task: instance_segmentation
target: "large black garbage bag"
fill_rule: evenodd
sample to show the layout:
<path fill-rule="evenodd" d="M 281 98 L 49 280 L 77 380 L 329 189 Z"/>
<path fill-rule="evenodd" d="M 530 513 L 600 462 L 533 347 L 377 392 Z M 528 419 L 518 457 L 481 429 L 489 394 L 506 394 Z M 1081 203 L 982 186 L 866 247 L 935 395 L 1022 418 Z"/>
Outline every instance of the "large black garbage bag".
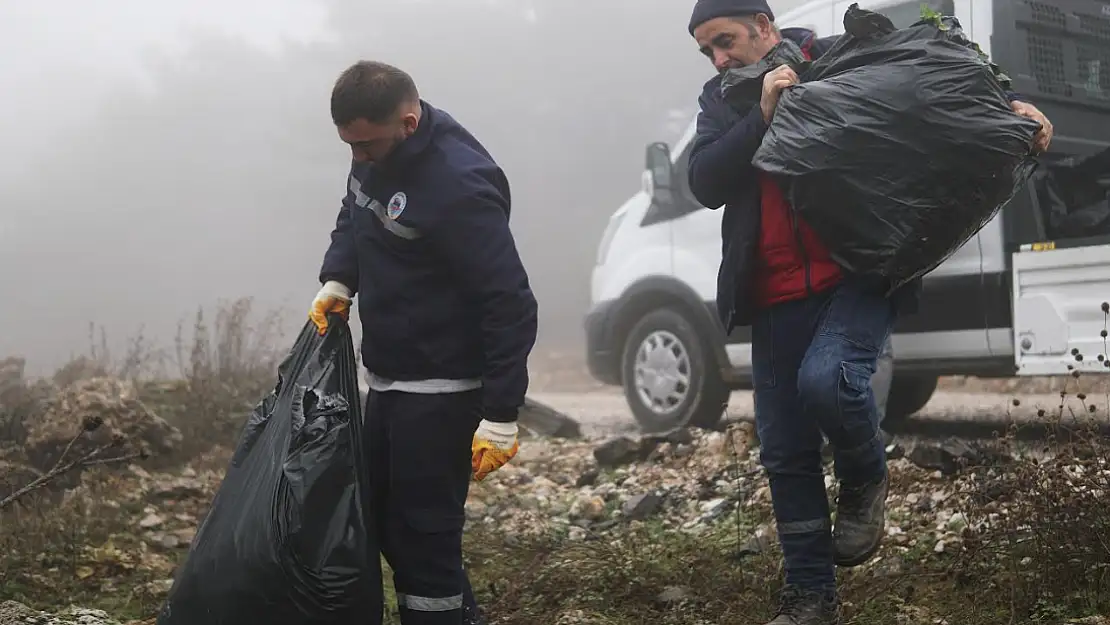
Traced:
<path fill-rule="evenodd" d="M 1009 80 L 965 36 L 956 18 L 935 16 L 904 29 L 895 29 L 888 18 L 852 5 L 844 17 L 846 32 L 827 53 L 801 70 L 798 84 L 783 92 L 774 117 L 752 163 L 778 180 L 790 204 L 830 250 L 835 260 L 850 271 L 887 277 L 895 287 L 932 270 L 976 234 L 1027 181 L 1037 165 L 1029 151 L 1040 124 L 1014 114 L 1004 92 Z M 740 90 L 729 101 L 743 100 Z"/>
<path fill-rule="evenodd" d="M 1110 148 L 1084 158 L 1069 158 L 1053 163 L 1045 163 L 1034 175 L 1030 184 L 1036 194 L 1045 224 L 1047 239 L 1092 237 L 1110 234 Z"/>
<path fill-rule="evenodd" d="M 368 477 L 363 439 L 354 350 L 348 326 L 342 319 L 333 315 L 327 335 L 319 337 L 313 324 L 307 323 L 278 371 L 277 385 L 253 410 L 210 511 L 200 526 L 158 618 L 157 625 L 346 625 L 382 623 L 381 574 L 364 484 Z"/>

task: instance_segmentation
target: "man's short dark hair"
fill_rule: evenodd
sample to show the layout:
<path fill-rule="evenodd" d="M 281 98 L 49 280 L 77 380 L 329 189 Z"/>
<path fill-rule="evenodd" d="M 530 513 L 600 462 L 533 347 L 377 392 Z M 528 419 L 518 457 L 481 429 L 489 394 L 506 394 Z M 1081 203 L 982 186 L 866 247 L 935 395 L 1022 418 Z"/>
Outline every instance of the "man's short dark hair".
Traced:
<path fill-rule="evenodd" d="M 376 124 L 381 124 L 390 120 L 403 103 L 419 100 L 419 93 L 413 80 L 406 72 L 385 63 L 362 60 L 352 65 L 341 74 L 334 85 L 331 97 L 331 116 L 336 126 L 345 126 L 360 118 Z"/>

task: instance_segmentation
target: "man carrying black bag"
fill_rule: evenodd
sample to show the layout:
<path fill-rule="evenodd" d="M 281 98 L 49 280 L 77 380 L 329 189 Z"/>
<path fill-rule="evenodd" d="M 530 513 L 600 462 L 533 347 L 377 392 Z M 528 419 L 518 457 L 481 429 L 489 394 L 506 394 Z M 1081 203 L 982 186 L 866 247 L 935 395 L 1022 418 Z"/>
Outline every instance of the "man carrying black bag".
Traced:
<path fill-rule="evenodd" d="M 366 413 L 373 509 L 382 550 L 392 570 L 403 625 L 456 625 L 480 622 L 462 561 L 464 506 L 471 477 L 480 480 L 512 458 L 517 450 L 517 411 L 524 401 L 528 380 L 526 363 L 537 333 L 537 305 L 509 228 L 510 192 L 505 175 L 480 143 L 449 115 L 422 100 L 411 78 L 401 70 L 381 63 L 362 61 L 340 75 L 331 95 L 331 114 L 341 139 L 351 146 L 353 160 L 348 187 L 319 276 L 323 284 L 309 315 L 323 333 L 328 312 L 348 313 L 351 299 L 357 292 L 362 329 L 362 359 L 371 377 Z"/>
<path fill-rule="evenodd" d="M 784 89 L 799 82 L 796 73 L 785 65 L 766 73 L 759 104 L 746 111 L 736 111 L 725 102 L 720 91 L 724 71 L 757 63 L 785 36 L 796 42 L 808 60 L 821 56 L 836 41 L 799 28 L 778 29 L 766 0 L 697 0 L 688 30 L 719 73 L 705 84 L 688 169 L 690 190 L 702 204 L 713 209 L 725 207 L 722 223 L 723 251 L 718 280 L 718 312 L 727 332 L 738 326 L 753 326 L 753 381 L 761 460 L 768 474 L 779 536 L 785 559 L 786 583 L 778 613 L 768 625 L 824 625 L 840 622 L 834 566 L 855 566 L 866 562 L 878 550 L 884 530 L 887 477 L 885 456 L 870 382 L 881 347 L 888 341 L 897 315 L 915 308 L 919 281 L 911 282 L 887 297 L 884 280 L 846 274 L 806 224 L 797 220 L 776 183 L 750 165 Z M 831 527 L 820 454 L 823 432 L 834 448 L 835 472 L 840 482 L 835 527 Z M 1035 148 L 1045 150 L 1051 138 L 1051 126 L 1040 111 L 1010 94 L 1013 111 L 1042 123 Z"/>

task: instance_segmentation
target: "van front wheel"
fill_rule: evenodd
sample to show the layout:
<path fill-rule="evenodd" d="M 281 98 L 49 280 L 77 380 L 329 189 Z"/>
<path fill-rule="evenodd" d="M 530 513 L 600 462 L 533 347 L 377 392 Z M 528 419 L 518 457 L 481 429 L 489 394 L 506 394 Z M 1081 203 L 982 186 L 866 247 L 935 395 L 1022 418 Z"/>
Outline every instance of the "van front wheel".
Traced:
<path fill-rule="evenodd" d="M 711 347 L 682 312 L 671 308 L 661 308 L 648 313 L 633 326 L 626 339 L 622 355 L 622 384 L 628 404 L 641 429 L 647 434 L 660 434 L 684 427 L 714 428 L 723 417 L 730 393 L 722 379 Z"/>

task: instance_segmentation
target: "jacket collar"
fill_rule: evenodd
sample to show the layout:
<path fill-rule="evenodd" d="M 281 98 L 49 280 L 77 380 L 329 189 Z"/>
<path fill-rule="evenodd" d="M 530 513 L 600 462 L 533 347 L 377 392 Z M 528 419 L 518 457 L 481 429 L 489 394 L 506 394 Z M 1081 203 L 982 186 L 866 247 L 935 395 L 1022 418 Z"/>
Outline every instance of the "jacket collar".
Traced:
<path fill-rule="evenodd" d="M 812 44 L 815 37 L 815 32 L 806 28 L 794 27 L 782 28 L 781 33 L 783 37 L 792 41 L 803 49 Z"/>

